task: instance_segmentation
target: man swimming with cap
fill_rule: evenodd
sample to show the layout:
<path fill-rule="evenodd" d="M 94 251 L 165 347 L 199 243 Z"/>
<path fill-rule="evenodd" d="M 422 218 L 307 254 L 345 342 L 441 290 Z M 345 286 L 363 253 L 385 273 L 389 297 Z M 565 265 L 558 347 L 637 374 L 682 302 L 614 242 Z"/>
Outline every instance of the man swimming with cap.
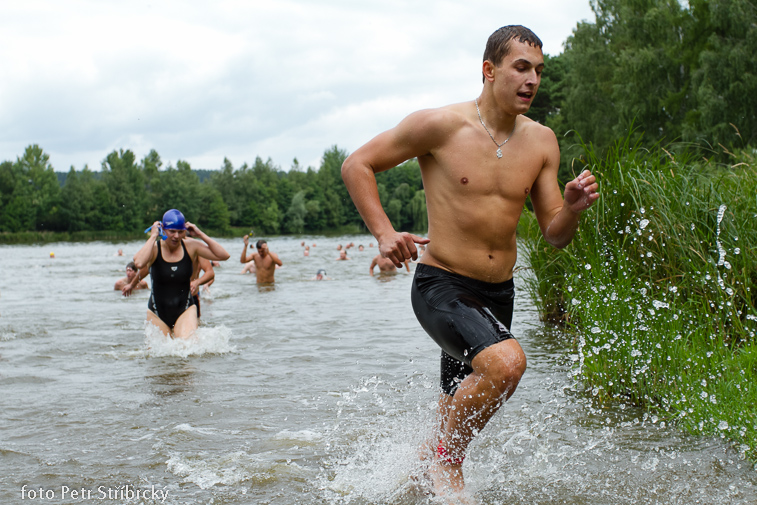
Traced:
<path fill-rule="evenodd" d="M 229 253 L 215 241 L 202 232 L 196 225 L 186 221 L 182 213 L 174 208 L 164 214 L 162 221 L 155 221 L 150 230 L 150 237 L 133 258 L 138 271 L 149 266 L 151 278 L 152 290 L 148 304 L 147 321 L 155 325 L 166 335 L 175 338 L 188 338 L 198 327 L 198 316 L 191 290 L 191 282 L 194 266 L 200 258 L 222 261 L 229 259 Z M 187 232 L 200 240 L 185 240 Z"/>

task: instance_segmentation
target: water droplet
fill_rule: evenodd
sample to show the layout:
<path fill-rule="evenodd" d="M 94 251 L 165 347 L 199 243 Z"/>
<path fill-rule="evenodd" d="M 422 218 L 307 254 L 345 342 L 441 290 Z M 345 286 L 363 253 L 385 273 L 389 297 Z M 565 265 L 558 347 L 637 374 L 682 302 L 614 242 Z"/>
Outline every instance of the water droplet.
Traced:
<path fill-rule="evenodd" d="M 650 221 L 647 219 L 642 219 L 639 224 L 639 226 L 641 229 L 645 229 L 648 225 Z"/>
<path fill-rule="evenodd" d="M 590 264 L 587 263 L 585 266 L 586 271 L 587 270 L 591 270 L 591 268 L 592 268 Z"/>
<path fill-rule="evenodd" d="M 653 300 L 653 303 L 654 307 L 658 309 L 663 308 L 669 308 L 669 304 L 668 303 L 656 300 Z"/>

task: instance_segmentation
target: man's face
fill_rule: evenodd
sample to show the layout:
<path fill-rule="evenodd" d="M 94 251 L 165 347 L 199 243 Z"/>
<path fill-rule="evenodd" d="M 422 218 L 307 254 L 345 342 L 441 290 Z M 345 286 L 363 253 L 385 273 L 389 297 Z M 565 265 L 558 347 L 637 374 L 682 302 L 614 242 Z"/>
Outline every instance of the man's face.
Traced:
<path fill-rule="evenodd" d="M 260 256 L 265 257 L 268 251 L 267 250 L 267 243 L 264 243 L 257 247 L 257 250 L 260 255 Z"/>
<path fill-rule="evenodd" d="M 134 269 L 127 267 L 126 270 L 126 275 L 129 280 L 132 280 L 136 274 L 137 273 Z"/>
<path fill-rule="evenodd" d="M 544 63 L 543 53 L 540 48 L 514 40 L 510 40 L 510 52 L 493 71 L 495 79 L 494 86 L 498 100 L 504 108 L 513 108 L 512 113 L 521 114 L 527 112 L 532 104 L 540 84 Z"/>

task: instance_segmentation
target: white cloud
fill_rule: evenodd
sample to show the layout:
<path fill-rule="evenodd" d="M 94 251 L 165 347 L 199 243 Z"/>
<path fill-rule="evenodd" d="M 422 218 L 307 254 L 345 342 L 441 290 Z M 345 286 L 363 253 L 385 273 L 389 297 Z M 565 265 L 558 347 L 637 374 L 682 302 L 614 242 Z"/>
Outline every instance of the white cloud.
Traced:
<path fill-rule="evenodd" d="M 292 0 L 277 2 L 240 0 L 178 1 L 29 0 L 25 2 L 3 2 L 0 15 L 0 160 L 16 159 L 27 145 L 37 143 L 50 154 L 55 170 L 65 171 L 71 166 L 98 169 L 103 158 L 114 149 L 132 149 L 139 159 L 154 147 L 167 165 L 183 158 L 195 168 L 219 168 L 225 156 L 238 166 L 259 156 L 287 168 L 296 156 L 302 165 L 317 165 L 322 152 L 333 145 L 351 151 L 414 110 L 467 100 L 480 91 L 480 59 L 488 35 L 504 24 L 525 24 L 543 39 L 545 53 L 557 54 L 578 21 L 593 18 L 587 0 L 549 0 L 526 2 L 471 0 L 466 2 L 413 0 L 373 2 Z"/>

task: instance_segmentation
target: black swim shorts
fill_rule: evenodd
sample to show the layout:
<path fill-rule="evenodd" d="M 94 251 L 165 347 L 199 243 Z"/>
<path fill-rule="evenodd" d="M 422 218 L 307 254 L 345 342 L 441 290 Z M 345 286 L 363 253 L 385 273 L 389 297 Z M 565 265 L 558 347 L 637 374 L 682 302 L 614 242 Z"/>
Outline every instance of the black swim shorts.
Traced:
<path fill-rule="evenodd" d="M 501 283 L 490 283 L 470 278 L 425 264 L 417 264 L 411 291 L 411 300 L 415 314 L 422 327 L 442 349 L 441 370 L 441 387 L 446 394 L 453 395 L 459 383 L 472 372 L 471 363 L 474 357 L 485 348 L 513 337 L 509 330 L 512 321 L 514 298 L 514 284 L 512 279 Z"/>

